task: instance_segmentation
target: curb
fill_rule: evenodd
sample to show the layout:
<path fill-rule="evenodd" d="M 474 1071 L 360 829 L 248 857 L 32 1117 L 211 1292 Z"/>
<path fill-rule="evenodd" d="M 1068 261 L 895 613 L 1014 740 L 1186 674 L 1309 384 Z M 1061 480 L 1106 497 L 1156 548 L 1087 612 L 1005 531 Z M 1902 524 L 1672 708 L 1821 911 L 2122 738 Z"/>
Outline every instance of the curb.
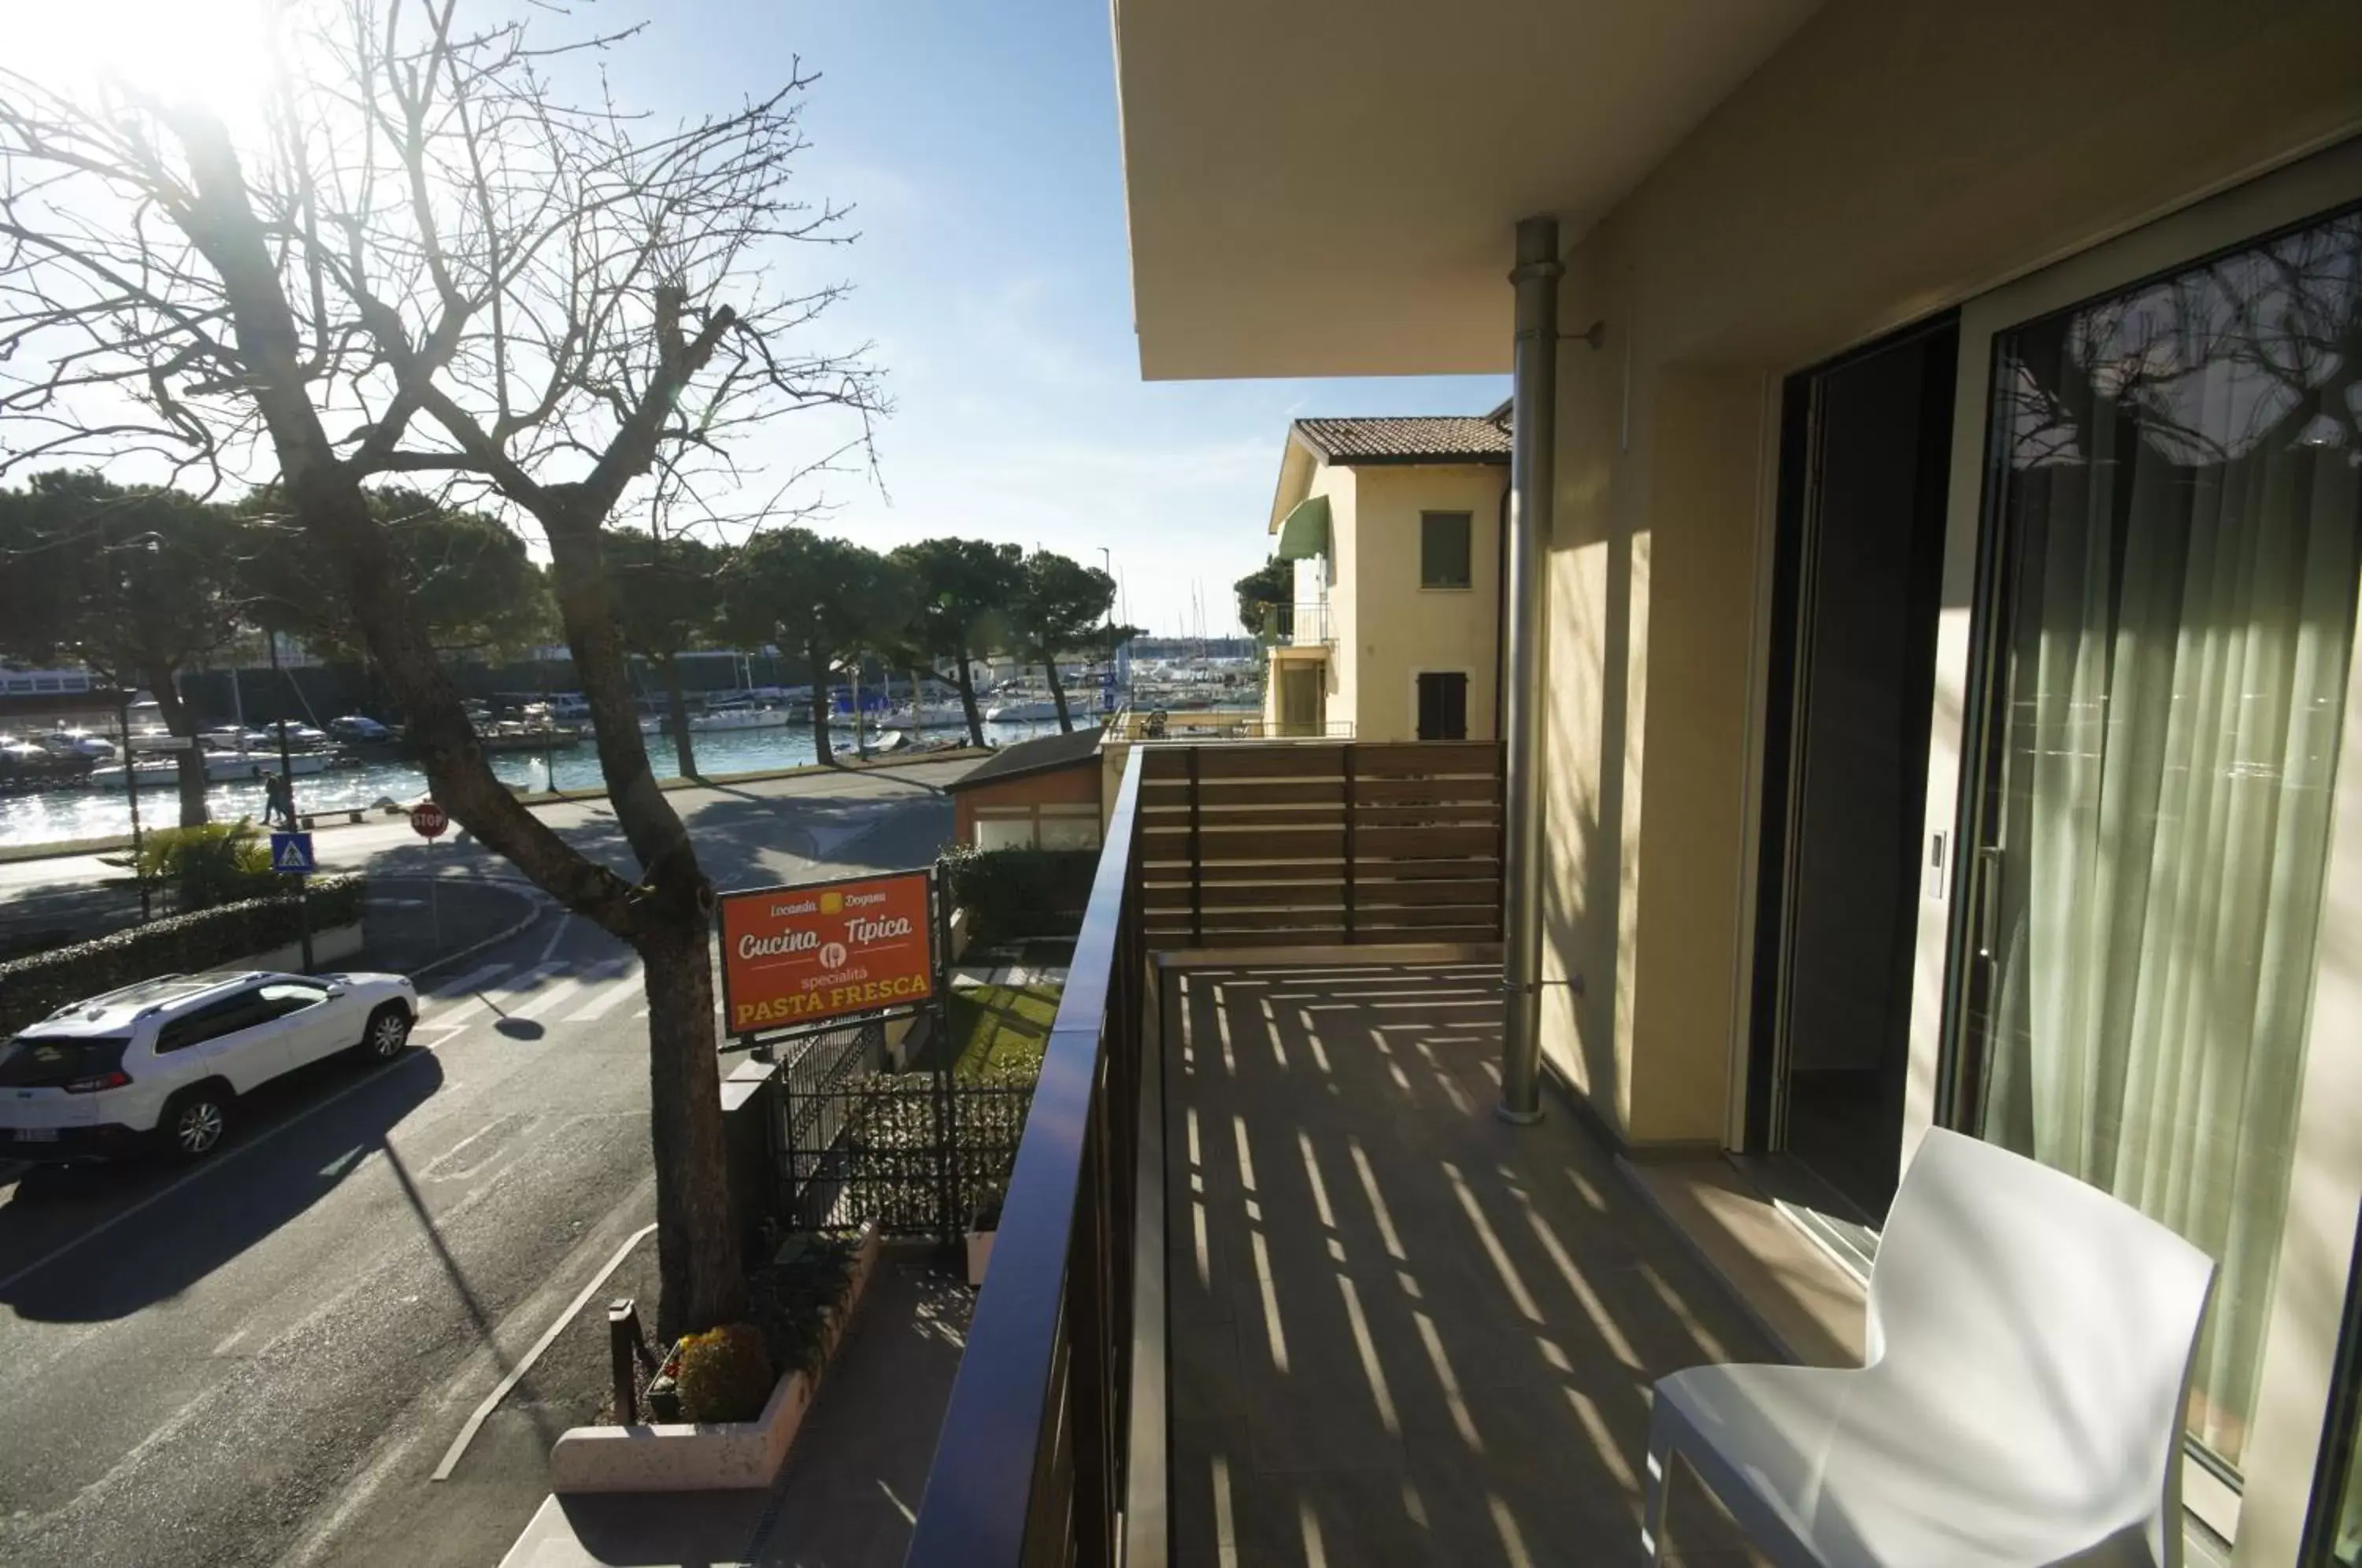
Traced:
<path fill-rule="evenodd" d="M 414 980 L 463 961 L 489 948 L 510 940 L 537 922 L 548 911 L 558 907 L 536 889 L 522 892 L 513 884 L 480 880 L 472 884 L 515 894 L 525 900 L 528 911 L 513 923 L 456 952 L 442 955 L 406 972 Z M 371 887 L 391 883 L 420 883 L 430 879 L 418 878 L 370 877 Z"/>
<path fill-rule="evenodd" d="M 651 1223 L 632 1233 L 522 1358 L 478 1406 L 453 1441 L 430 1478 L 434 1483 L 447 1480 L 486 1419 L 568 1326 L 574 1322 L 589 1301 L 638 1246 L 657 1230 L 657 1223 Z"/>

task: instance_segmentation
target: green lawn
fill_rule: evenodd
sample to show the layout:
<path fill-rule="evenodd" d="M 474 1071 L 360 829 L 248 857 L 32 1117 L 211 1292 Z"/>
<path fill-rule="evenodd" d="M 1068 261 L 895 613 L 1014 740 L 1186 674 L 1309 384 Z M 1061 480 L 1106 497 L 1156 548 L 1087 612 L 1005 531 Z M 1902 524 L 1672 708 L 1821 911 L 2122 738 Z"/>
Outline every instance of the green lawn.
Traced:
<path fill-rule="evenodd" d="M 1030 1077 L 1038 1073 L 1049 1031 L 1058 1006 L 1060 988 L 1043 985 L 1022 988 L 988 986 L 954 990 L 947 1006 L 955 1074 L 965 1079 L 1000 1079 Z"/>

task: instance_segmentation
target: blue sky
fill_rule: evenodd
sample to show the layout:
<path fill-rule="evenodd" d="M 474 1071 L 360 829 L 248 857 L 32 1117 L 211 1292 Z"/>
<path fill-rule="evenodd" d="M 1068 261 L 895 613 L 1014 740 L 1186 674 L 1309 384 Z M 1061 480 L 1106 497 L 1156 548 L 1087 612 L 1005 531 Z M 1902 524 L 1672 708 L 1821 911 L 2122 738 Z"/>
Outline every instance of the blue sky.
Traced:
<path fill-rule="evenodd" d="M 1184 629 L 1197 585 L 1209 632 L 1231 630 L 1229 583 L 1260 560 L 1287 419 L 1303 414 L 1480 413 L 1507 394 L 1507 378 L 1142 383 L 1136 370 L 1109 21 L 1104 5 L 1039 0 L 921 4 L 887 0 L 682 0 L 646 11 L 654 25 L 610 64 L 622 95 L 675 114 L 723 105 L 777 84 L 797 54 L 822 74 L 805 107 L 809 192 L 855 206 L 855 246 L 796 253 L 813 279 L 846 277 L 856 292 L 815 330 L 844 344 L 873 339 L 897 411 L 878 435 L 885 493 L 848 475 L 826 482 L 837 510 L 819 525 L 881 548 L 931 534 L 957 533 L 1047 547 L 1097 565 L 1105 546 L 1121 570 L 1130 619 L 1156 630 Z M 639 7 L 602 5 L 592 16 L 611 26 Z"/>

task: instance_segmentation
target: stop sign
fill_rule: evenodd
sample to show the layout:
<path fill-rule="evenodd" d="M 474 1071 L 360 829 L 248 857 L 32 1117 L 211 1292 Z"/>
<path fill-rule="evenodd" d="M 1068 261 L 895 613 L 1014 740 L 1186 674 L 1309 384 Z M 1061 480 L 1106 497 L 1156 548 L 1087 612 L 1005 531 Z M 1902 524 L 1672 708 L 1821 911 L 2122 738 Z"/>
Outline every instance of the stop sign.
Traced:
<path fill-rule="evenodd" d="M 409 814 L 411 825 L 417 834 L 431 841 L 445 832 L 448 824 L 447 813 L 433 801 L 425 801 L 414 807 Z"/>

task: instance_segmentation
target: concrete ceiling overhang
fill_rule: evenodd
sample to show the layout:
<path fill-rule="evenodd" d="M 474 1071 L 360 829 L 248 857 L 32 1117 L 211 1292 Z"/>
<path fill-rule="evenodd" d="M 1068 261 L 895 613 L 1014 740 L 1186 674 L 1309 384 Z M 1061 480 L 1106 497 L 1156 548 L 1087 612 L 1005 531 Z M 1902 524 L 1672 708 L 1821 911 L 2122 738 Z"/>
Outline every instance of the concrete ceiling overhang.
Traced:
<path fill-rule="evenodd" d="M 1509 367 L 1511 227 L 1520 215 L 1557 214 L 1570 246 L 1812 14 L 1815 0 L 1112 0 L 1135 314 L 1142 375 L 1151 379 L 1503 372 Z"/>

